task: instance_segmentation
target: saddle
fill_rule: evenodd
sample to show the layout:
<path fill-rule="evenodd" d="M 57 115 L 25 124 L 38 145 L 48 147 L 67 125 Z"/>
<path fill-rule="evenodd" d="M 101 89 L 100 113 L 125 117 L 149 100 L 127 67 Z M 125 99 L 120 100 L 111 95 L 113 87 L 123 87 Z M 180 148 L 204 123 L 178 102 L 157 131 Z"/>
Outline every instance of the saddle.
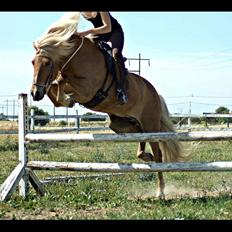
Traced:
<path fill-rule="evenodd" d="M 109 71 L 113 76 L 115 72 L 115 63 L 112 52 L 112 49 L 106 42 L 102 41 L 98 41 L 98 46 L 103 53 L 104 55 L 106 64 Z M 123 57 L 123 61 L 126 62 L 127 58 L 125 57 Z"/>

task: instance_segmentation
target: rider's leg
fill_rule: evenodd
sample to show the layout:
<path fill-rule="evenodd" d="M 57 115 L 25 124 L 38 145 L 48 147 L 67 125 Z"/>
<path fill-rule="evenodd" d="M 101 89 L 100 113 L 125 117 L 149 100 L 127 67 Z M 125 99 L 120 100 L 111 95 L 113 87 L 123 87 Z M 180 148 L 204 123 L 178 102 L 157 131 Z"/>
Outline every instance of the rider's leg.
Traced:
<path fill-rule="evenodd" d="M 127 103 L 128 99 L 127 95 L 126 94 L 125 82 L 126 78 L 125 66 L 122 54 L 121 53 L 117 48 L 113 48 L 113 56 L 115 61 L 116 67 L 115 67 L 117 83 L 117 97 L 120 104 L 124 104 Z"/>
<path fill-rule="evenodd" d="M 125 104 L 128 100 L 128 98 L 126 94 L 126 90 L 125 86 L 126 82 L 126 71 L 124 61 L 122 54 L 122 52 L 124 44 L 124 34 L 123 30 L 114 30 L 111 35 L 110 39 L 107 41 L 110 42 L 112 45 L 112 51 L 115 62 L 115 67 L 117 83 L 117 97 L 120 104 Z"/>

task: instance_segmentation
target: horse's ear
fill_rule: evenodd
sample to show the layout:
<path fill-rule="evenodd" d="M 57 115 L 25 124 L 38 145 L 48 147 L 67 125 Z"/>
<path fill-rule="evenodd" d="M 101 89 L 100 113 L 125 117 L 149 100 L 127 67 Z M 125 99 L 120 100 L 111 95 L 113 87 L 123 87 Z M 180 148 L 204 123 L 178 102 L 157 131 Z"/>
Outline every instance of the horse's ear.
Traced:
<path fill-rule="evenodd" d="M 37 55 L 40 51 L 40 48 L 37 47 L 34 41 L 33 44 L 34 49 L 35 47 L 36 53 Z"/>
<path fill-rule="evenodd" d="M 33 46 L 37 52 L 38 48 L 38 46 L 37 48 L 34 41 L 33 43 Z"/>
<path fill-rule="evenodd" d="M 54 33 L 55 30 L 56 29 L 52 28 L 48 30 L 47 34 L 52 33 Z"/>

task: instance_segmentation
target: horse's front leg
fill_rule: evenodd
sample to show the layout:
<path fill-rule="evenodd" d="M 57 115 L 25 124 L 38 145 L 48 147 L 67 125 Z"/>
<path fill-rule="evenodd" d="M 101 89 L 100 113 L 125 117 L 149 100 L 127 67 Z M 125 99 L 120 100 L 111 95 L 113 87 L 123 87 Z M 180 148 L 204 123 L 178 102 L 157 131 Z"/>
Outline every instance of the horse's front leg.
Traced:
<path fill-rule="evenodd" d="M 52 84 L 49 88 L 47 92 L 47 95 L 54 105 L 56 107 L 62 107 L 63 105 L 61 103 L 57 101 L 57 97 L 58 87 L 55 83 L 55 85 Z"/>
<path fill-rule="evenodd" d="M 145 150 L 146 142 L 140 142 L 138 146 L 137 153 L 137 157 L 147 162 L 152 161 L 153 161 L 153 155 L 150 153 L 145 152 Z"/>
<path fill-rule="evenodd" d="M 72 107 L 75 103 L 70 97 L 70 96 L 65 94 L 63 89 L 64 87 L 57 83 L 52 83 L 47 93 L 48 96 L 56 108 L 57 107 Z"/>
<path fill-rule="evenodd" d="M 66 107 L 70 107 L 70 108 L 74 106 L 75 102 L 70 96 L 71 95 L 66 94 L 64 90 L 64 88 L 66 84 L 66 82 L 64 82 L 61 78 L 60 80 L 56 80 L 51 84 L 53 85 L 57 85 L 56 102 L 60 103 L 62 106 Z"/>

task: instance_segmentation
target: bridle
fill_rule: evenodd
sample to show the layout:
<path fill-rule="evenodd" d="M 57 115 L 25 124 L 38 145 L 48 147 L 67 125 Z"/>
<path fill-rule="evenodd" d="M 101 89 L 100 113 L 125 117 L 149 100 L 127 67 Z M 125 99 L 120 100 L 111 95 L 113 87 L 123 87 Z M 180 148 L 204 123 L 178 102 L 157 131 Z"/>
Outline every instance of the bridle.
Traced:
<path fill-rule="evenodd" d="M 38 54 L 35 56 L 40 57 L 44 57 L 50 60 L 52 65 L 47 79 L 45 83 L 43 84 L 39 84 L 33 81 L 33 85 L 40 87 L 46 90 L 47 93 L 49 89 L 53 80 L 52 81 L 54 67 L 54 63 L 53 59 L 49 56 L 48 52 L 44 49 L 40 49 Z M 62 72 L 64 69 L 77 53 L 81 48 L 83 44 L 84 40 L 84 38 L 83 37 L 81 43 L 78 47 L 74 52 L 64 64 L 60 70 L 58 71 L 58 75 L 62 75 Z"/>
<path fill-rule="evenodd" d="M 39 52 L 40 53 L 35 56 L 40 57 L 44 57 L 50 60 L 51 64 L 51 68 L 47 79 L 45 83 L 43 84 L 39 84 L 33 81 L 33 85 L 39 87 L 40 87 L 46 90 L 51 83 L 52 81 L 53 72 L 54 68 L 54 63 L 52 59 L 48 54 L 46 50 L 42 49 L 40 49 Z"/>

